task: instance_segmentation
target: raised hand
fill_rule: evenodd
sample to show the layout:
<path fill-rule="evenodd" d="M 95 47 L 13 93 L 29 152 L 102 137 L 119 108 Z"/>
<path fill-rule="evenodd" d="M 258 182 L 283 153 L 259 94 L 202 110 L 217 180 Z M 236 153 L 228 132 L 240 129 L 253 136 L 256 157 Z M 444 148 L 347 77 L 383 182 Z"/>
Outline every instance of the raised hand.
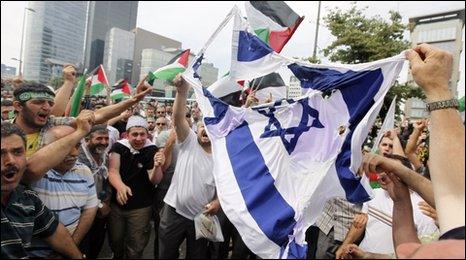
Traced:
<path fill-rule="evenodd" d="M 65 64 L 67 65 L 64 65 L 63 73 L 63 77 L 65 81 L 69 81 L 75 83 L 76 81 L 76 69 L 74 65 L 70 64 Z"/>
<path fill-rule="evenodd" d="M 82 110 L 76 119 L 77 130 L 86 133 L 86 134 L 89 133 L 95 121 L 95 116 L 93 111 L 89 110 Z"/>

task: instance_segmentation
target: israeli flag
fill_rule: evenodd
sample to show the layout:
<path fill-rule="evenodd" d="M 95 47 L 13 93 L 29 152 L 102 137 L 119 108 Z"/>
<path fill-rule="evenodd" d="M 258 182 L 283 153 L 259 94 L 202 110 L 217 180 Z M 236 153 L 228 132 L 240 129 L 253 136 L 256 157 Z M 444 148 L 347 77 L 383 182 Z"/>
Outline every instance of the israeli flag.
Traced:
<path fill-rule="evenodd" d="M 301 82 L 306 94 L 302 98 L 278 101 L 270 105 L 252 108 L 242 108 L 230 106 L 214 97 L 195 77 L 195 68 L 188 69 L 183 76 L 194 88 L 198 104 L 203 114 L 207 132 L 211 140 L 214 163 L 214 175 L 218 195 L 222 208 L 229 219 L 236 227 L 247 246 L 261 258 L 306 258 L 305 230 L 316 221 L 328 197 L 345 196 L 350 202 L 361 203 L 371 199 L 371 188 L 365 176 L 360 177 L 356 174 L 362 160 L 362 145 L 382 105 L 382 101 L 401 70 L 404 60 L 404 53 L 391 58 L 366 64 L 350 65 L 314 65 L 297 62 L 288 66 Z M 238 65 L 234 72 L 244 78 L 248 73 Z M 260 73 L 250 70 L 253 79 Z M 254 50 L 250 48 L 241 48 L 245 50 Z"/>

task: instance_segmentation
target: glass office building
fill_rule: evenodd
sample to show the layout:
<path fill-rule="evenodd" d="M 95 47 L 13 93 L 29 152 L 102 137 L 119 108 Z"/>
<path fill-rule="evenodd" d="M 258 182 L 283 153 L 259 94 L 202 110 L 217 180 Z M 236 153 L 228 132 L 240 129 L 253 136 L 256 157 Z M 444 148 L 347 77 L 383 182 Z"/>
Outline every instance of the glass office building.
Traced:
<path fill-rule="evenodd" d="M 27 7 L 35 11 L 27 11 L 25 33 L 22 58 L 24 67 L 23 74 L 25 79 L 39 82 L 45 84 L 49 82 L 52 68 L 45 61 L 49 58 L 60 60 L 78 65 L 83 62 L 84 44 L 86 22 L 87 2 L 83 1 L 76 2 L 68 1 L 29 1 Z"/>

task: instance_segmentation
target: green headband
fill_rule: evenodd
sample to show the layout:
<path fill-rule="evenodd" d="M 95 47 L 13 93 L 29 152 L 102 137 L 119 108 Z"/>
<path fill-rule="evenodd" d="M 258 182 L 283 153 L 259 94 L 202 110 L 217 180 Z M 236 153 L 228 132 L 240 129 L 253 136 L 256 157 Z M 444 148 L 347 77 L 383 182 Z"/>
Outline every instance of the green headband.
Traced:
<path fill-rule="evenodd" d="M 54 101 L 54 96 L 46 92 L 23 92 L 25 93 L 21 93 L 18 97 L 18 101 L 25 102 L 32 99 L 36 99 L 49 100 Z"/>

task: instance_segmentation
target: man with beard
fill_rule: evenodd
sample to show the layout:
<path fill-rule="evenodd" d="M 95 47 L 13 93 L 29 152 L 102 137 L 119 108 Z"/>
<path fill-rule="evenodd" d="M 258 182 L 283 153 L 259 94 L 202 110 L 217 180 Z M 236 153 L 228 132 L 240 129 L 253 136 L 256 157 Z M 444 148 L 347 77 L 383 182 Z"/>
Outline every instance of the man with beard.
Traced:
<path fill-rule="evenodd" d="M 59 220 L 67 229 L 71 235 L 76 245 L 78 246 L 92 225 L 97 210 L 98 202 L 94 180 L 92 173 L 86 165 L 77 162 L 79 151 L 80 143 L 77 143 L 70 151 L 62 162 L 46 173 L 44 177 L 38 181 L 31 183 L 31 187 L 38 195 L 45 205 L 58 215 Z M 44 137 L 44 143 L 47 145 L 74 132 L 74 128 L 67 126 L 57 126 L 48 130 Z M 32 239 L 31 248 L 28 254 L 31 257 L 45 257 L 49 258 L 57 254 L 47 247 L 43 240 L 37 239 Z"/>
<path fill-rule="evenodd" d="M 27 135 L 27 148 L 26 156 L 29 157 L 44 145 L 44 136 L 46 131 L 55 126 L 60 125 L 65 125 L 76 126 L 75 119 L 71 117 L 55 117 L 51 116 L 55 94 L 47 87 L 41 84 L 31 83 L 27 83 L 14 90 L 14 100 L 13 105 L 18 112 L 18 116 L 11 121 L 19 126 Z M 143 99 L 145 95 L 152 89 L 148 88 L 131 98 L 117 104 L 105 107 L 95 111 L 95 123 L 102 123 L 120 114 L 130 107 L 136 104 Z"/>
<path fill-rule="evenodd" d="M 213 174 L 213 161 L 210 141 L 206 133 L 205 127 L 201 120 L 198 124 L 198 134 L 190 129 L 186 119 L 186 111 L 187 93 L 190 86 L 179 74 L 174 81 L 177 92 L 173 108 L 173 117 L 176 134 L 179 145 L 179 152 L 173 178 L 164 200 L 165 204 L 160 215 L 160 224 L 158 232 L 159 254 L 159 258 L 178 258 L 179 254 L 179 248 L 183 240 L 186 239 L 186 258 L 208 258 L 208 241 L 203 238 L 196 240 L 194 222 L 194 217 L 200 213 L 210 214 L 211 215 L 216 214 L 220 207 L 219 201 L 216 197 L 216 192 Z"/>
<path fill-rule="evenodd" d="M 89 167 L 93 175 L 97 194 L 99 202 L 97 213 L 91 228 L 84 238 L 80 245 L 81 251 L 85 253 L 88 258 L 93 259 L 97 258 L 104 242 L 107 231 L 108 214 L 110 213 L 110 202 L 111 188 L 108 182 L 108 156 L 106 151 L 109 144 L 109 133 L 107 125 L 102 124 L 93 126 L 90 132 L 80 147 L 79 161 Z"/>
<path fill-rule="evenodd" d="M 163 152 L 158 149 L 148 138 L 147 121 L 143 118 L 139 116 L 133 116 L 128 119 L 126 129 L 127 135 L 127 139 L 120 140 L 110 149 L 109 170 L 109 181 L 113 188 L 114 188 L 111 201 L 111 210 L 109 218 L 109 240 L 115 259 L 126 258 L 141 258 L 144 249 L 149 241 L 151 228 L 150 223 L 152 212 L 153 196 L 155 189 L 154 185 L 160 182 L 163 176 L 162 169 L 165 159 Z"/>
<path fill-rule="evenodd" d="M 28 257 L 27 252 L 31 245 L 31 239 L 35 236 L 43 238 L 54 250 L 73 259 L 84 258 L 78 248 L 74 245 L 73 240 L 64 226 L 60 223 L 50 210 L 46 207 L 35 193 L 27 189 L 19 183 L 26 168 L 26 158 L 25 154 L 26 138 L 22 130 L 15 125 L 8 122 L 2 122 L 1 127 L 1 174 L 2 178 L 1 183 L 2 198 L 1 217 L 1 253 L 0 257 L 3 259 L 7 258 L 16 259 Z"/>

